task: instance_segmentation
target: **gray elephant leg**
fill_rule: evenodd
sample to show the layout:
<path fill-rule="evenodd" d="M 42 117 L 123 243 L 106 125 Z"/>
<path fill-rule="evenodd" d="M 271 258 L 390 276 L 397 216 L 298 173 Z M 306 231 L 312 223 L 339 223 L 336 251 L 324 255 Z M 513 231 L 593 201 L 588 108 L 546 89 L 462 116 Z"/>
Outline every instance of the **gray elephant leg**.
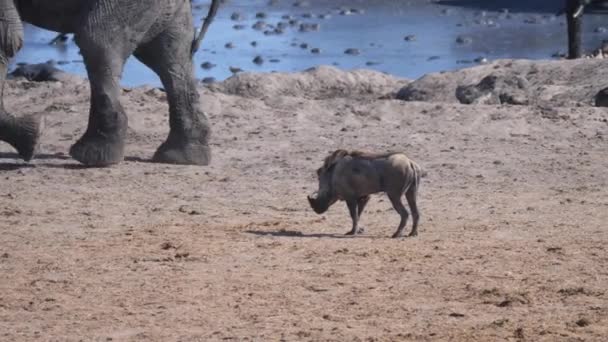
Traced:
<path fill-rule="evenodd" d="M 16 117 L 9 113 L 5 110 L 3 101 L 4 95 L 4 89 L 8 65 L 11 58 L 15 56 L 23 44 L 23 28 L 17 11 L 12 2 L 5 1 L 0 3 L 0 114 L 0 140 L 8 143 L 16 149 L 20 157 L 27 161 L 33 157 L 39 140 L 42 123 L 42 118 L 38 115 L 32 115 Z"/>
<path fill-rule="evenodd" d="M 190 53 L 194 34 L 191 14 L 184 8 L 169 25 L 165 31 L 157 36 L 151 41 L 139 47 L 134 54 L 139 60 L 158 74 L 166 91 L 169 105 L 169 117 L 170 131 L 166 141 L 157 149 L 152 161 L 165 163 L 197 165 L 208 165 L 210 161 L 210 149 L 208 143 L 210 135 L 210 129 L 207 117 L 200 107 L 200 96 L 196 88 L 193 72 L 193 65 Z"/>
<path fill-rule="evenodd" d="M 91 90 L 91 100 L 88 127 L 85 133 L 70 149 L 70 155 L 75 159 L 88 166 L 105 166 L 117 163 L 123 160 L 124 152 L 124 143 L 127 127 L 127 118 L 119 101 L 119 80 L 126 57 L 118 51 L 114 51 L 107 47 L 98 45 L 90 42 L 82 43 L 87 38 L 77 37 L 79 42 L 89 78 Z"/>
<path fill-rule="evenodd" d="M 83 18 L 75 35 L 75 40 L 81 51 L 86 67 L 91 89 L 91 102 L 88 127 L 85 133 L 70 149 L 71 156 L 85 165 L 94 166 L 105 166 L 117 163 L 123 160 L 125 140 L 127 128 L 127 117 L 119 100 L 120 90 L 120 80 L 125 62 L 145 36 L 152 26 L 158 20 L 159 12 L 158 6 L 152 6 L 147 9 L 146 15 L 142 15 L 140 2 L 119 1 L 120 6 L 108 6 L 108 1 L 95 1 Z"/>

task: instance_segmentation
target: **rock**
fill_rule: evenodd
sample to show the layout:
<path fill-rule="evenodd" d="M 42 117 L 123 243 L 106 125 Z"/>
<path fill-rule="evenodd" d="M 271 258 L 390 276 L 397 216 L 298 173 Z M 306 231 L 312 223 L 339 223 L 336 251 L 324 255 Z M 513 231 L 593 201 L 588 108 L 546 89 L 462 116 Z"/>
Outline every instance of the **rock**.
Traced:
<path fill-rule="evenodd" d="M 205 84 L 211 84 L 216 82 L 216 79 L 213 77 L 206 77 L 202 79 L 202 83 Z"/>
<path fill-rule="evenodd" d="M 225 48 L 229 49 L 233 49 L 235 47 L 233 43 L 231 42 L 229 42 L 225 44 Z"/>
<path fill-rule="evenodd" d="M 255 17 L 258 19 L 265 19 L 267 16 L 265 12 L 258 12 Z"/>
<path fill-rule="evenodd" d="M 267 25 L 264 21 L 257 21 L 256 23 L 252 25 L 252 27 L 254 30 L 258 30 L 260 31 L 265 29 Z"/>
<path fill-rule="evenodd" d="M 311 51 L 311 53 L 316 54 L 317 54 L 321 53 L 321 49 L 319 48 L 312 48 Z"/>
<path fill-rule="evenodd" d="M 232 73 L 236 73 L 235 74 L 243 71 L 244 70 L 238 67 L 234 67 L 230 66 L 229 69 Z"/>
<path fill-rule="evenodd" d="M 240 21 L 244 19 L 244 17 L 241 13 L 237 12 L 233 12 L 230 17 L 231 20 L 236 21 Z"/>
<path fill-rule="evenodd" d="M 292 5 L 295 7 L 309 7 L 310 5 L 309 1 L 297 1 Z"/>
<path fill-rule="evenodd" d="M 598 107 L 608 107 L 608 88 L 604 88 L 599 91 L 595 96 L 595 106 Z"/>
<path fill-rule="evenodd" d="M 256 47 L 258 45 L 257 41 L 253 41 L 249 44 L 251 44 L 251 46 Z"/>
<path fill-rule="evenodd" d="M 237 30 L 241 30 L 245 29 L 245 25 L 239 24 L 235 24 L 237 25 L 233 25 L 233 29 Z"/>
<path fill-rule="evenodd" d="M 360 50 L 356 48 L 349 48 L 345 50 L 344 53 L 348 55 L 352 55 L 357 56 L 355 55 L 360 55 Z"/>
<path fill-rule="evenodd" d="M 260 65 L 264 63 L 264 61 L 263 57 L 259 56 L 257 56 L 253 59 L 253 63 L 258 64 L 256 65 Z"/>
<path fill-rule="evenodd" d="M 213 68 L 217 65 L 207 61 L 203 63 L 202 62 L 201 67 L 204 69 L 208 70 Z"/>
<path fill-rule="evenodd" d="M 414 35 L 408 35 L 404 37 L 404 40 L 409 42 L 414 41 L 416 40 L 416 36 Z"/>
<path fill-rule="evenodd" d="M 66 81 L 73 80 L 75 76 L 67 73 L 55 67 L 55 61 L 49 61 L 45 63 L 33 64 L 21 64 L 13 71 L 9 75 L 11 78 L 22 77 L 30 81 L 38 82 L 57 81 Z"/>
<path fill-rule="evenodd" d="M 471 44 L 473 41 L 472 37 L 464 36 L 461 35 L 457 37 L 456 40 L 457 43 L 463 45 L 467 44 Z"/>
<path fill-rule="evenodd" d="M 299 30 L 300 32 L 304 32 L 319 31 L 320 27 L 320 24 L 316 23 L 302 23 L 301 25 L 300 23 Z"/>
<path fill-rule="evenodd" d="M 460 86 L 456 88 L 456 98 L 463 104 L 501 104 L 524 105 L 529 104 L 530 89 L 529 82 L 524 77 L 513 75 L 504 76 L 488 75 L 475 85 Z"/>

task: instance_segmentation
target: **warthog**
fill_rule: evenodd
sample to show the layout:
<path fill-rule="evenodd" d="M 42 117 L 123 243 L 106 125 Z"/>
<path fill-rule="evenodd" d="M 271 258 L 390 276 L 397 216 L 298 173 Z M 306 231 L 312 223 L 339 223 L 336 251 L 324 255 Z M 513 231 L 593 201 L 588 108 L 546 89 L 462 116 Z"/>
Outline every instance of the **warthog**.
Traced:
<path fill-rule="evenodd" d="M 421 168 L 403 153 L 374 154 L 356 151 L 349 151 L 338 149 L 325 158 L 323 166 L 317 170 L 319 188 L 315 195 L 307 197 L 313 210 L 319 214 L 323 213 L 338 200 L 346 201 L 352 220 L 352 229 L 345 235 L 352 235 L 364 232 L 358 226 L 358 222 L 371 194 L 385 192 L 390 200 L 395 210 L 400 214 L 401 218 L 397 231 L 393 234 L 393 238 L 401 237 L 409 215 L 401 199 L 404 193 L 412 213 L 413 219 L 413 226 L 409 236 L 416 236 L 418 223 L 420 217 L 416 202 L 417 192 L 422 174 Z"/>

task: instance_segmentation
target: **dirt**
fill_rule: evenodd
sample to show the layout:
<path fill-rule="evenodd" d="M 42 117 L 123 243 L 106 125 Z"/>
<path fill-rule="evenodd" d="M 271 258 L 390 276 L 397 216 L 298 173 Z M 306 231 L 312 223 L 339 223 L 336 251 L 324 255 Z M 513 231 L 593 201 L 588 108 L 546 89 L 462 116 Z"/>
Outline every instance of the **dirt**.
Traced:
<path fill-rule="evenodd" d="M 0 341 L 212 341 L 216 340 L 391 341 L 403 340 L 450 341 L 603 341 L 608 334 L 608 180 L 608 110 L 591 106 L 594 94 L 606 85 L 597 74 L 608 68 L 605 61 L 584 60 L 552 62 L 514 61 L 512 69 L 524 73 L 531 86 L 544 86 L 542 104 L 520 105 L 461 105 L 449 93 L 439 94 L 430 102 L 407 102 L 391 98 L 410 81 L 368 71 L 346 73 L 326 67 L 303 74 L 254 74 L 200 89 L 204 108 L 213 124 L 213 162 L 208 167 L 163 165 L 147 162 L 168 132 L 166 96 L 161 90 L 145 87 L 124 90 L 122 100 L 130 119 L 126 161 L 110 168 L 82 168 L 66 154 L 86 126 L 89 93 L 86 81 L 35 83 L 19 80 L 7 82 L 4 105 L 15 114 L 45 113 L 46 127 L 38 157 L 28 164 L 19 161 L 9 145 L 0 145 Z M 390 239 L 400 219 L 384 196 L 373 196 L 361 220 L 366 234 L 345 238 L 351 222 L 344 203 L 338 203 L 321 217 L 309 209 L 305 196 L 316 190 L 315 170 L 327 153 L 336 148 L 404 151 L 427 171 L 418 197 L 422 217 L 418 238 Z M 474 84 L 494 70 L 490 65 L 436 75 L 425 92 L 447 91 L 455 76 Z M 527 68 L 535 64 L 540 72 L 530 73 Z"/>

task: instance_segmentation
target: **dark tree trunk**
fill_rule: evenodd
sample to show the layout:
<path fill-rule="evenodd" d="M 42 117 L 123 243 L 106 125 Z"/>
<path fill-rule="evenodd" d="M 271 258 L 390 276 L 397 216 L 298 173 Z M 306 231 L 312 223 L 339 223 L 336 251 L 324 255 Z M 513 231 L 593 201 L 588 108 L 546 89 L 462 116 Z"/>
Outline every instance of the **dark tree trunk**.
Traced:
<path fill-rule="evenodd" d="M 582 57 L 582 13 L 575 17 L 576 12 L 581 8 L 579 7 L 584 5 L 582 0 L 566 0 L 566 15 L 567 19 L 568 41 L 568 59 L 574 59 Z"/>

